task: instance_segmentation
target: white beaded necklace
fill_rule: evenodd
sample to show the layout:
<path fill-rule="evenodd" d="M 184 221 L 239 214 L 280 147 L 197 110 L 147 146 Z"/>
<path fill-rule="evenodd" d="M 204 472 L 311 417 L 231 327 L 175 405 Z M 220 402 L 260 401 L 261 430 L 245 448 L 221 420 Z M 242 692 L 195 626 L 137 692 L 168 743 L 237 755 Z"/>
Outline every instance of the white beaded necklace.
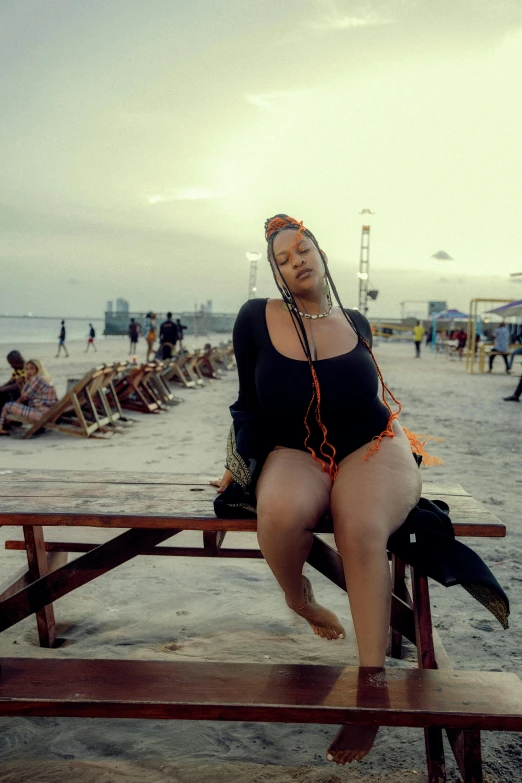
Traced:
<path fill-rule="evenodd" d="M 311 319 L 315 319 L 327 317 L 331 312 L 333 308 L 333 304 L 330 299 L 328 308 L 325 312 L 318 314 L 313 315 L 299 311 L 295 305 L 292 305 L 292 309 L 300 315 L 301 317 Z"/>

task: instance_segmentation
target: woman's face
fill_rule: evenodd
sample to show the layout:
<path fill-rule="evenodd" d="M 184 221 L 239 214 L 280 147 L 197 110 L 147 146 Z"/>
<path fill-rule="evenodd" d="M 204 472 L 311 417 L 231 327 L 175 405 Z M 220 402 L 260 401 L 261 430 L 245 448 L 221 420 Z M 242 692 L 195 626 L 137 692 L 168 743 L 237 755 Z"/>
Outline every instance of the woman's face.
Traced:
<path fill-rule="evenodd" d="M 35 364 L 31 363 L 33 362 L 28 362 L 26 365 L 26 376 L 29 378 L 35 377 L 38 373 L 38 369 Z"/>
<path fill-rule="evenodd" d="M 280 284 L 286 285 L 295 297 L 306 294 L 324 284 L 324 262 L 317 248 L 310 238 L 303 234 L 302 238 L 298 241 L 298 232 L 294 230 L 282 230 L 276 236 L 273 243 L 273 250 L 276 278 Z"/>

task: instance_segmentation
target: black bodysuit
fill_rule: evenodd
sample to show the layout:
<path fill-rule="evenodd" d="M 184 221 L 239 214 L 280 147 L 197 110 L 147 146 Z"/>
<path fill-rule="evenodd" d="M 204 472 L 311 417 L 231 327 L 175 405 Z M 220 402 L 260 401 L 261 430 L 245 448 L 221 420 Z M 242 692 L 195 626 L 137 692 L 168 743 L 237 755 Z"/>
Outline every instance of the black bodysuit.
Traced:
<path fill-rule="evenodd" d="M 305 450 L 306 427 L 304 422 L 313 391 L 311 371 L 307 361 L 288 358 L 277 351 L 271 342 L 266 321 L 266 299 L 254 299 L 245 303 L 239 312 L 234 326 L 233 337 L 239 377 L 239 398 L 230 411 L 259 411 L 265 436 L 270 444 Z M 321 391 L 321 419 L 327 429 L 327 439 L 336 449 L 335 461 L 339 463 L 344 457 L 370 441 L 385 430 L 390 413 L 379 399 L 379 381 L 374 361 L 360 337 L 356 347 L 348 353 L 314 362 Z M 371 346 L 371 330 L 367 319 L 356 311 L 348 310 L 348 316 Z M 308 418 L 311 436 L 308 442 L 318 456 L 322 435 L 312 410 Z"/>

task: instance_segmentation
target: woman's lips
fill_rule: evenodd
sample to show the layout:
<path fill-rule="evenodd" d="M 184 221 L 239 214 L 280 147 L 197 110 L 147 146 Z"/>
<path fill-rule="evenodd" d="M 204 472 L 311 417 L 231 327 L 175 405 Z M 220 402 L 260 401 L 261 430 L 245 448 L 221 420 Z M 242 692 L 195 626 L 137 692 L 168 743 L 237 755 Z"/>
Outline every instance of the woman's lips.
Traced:
<path fill-rule="evenodd" d="M 311 274 L 312 270 L 308 268 L 301 270 L 297 273 L 296 278 L 297 279 L 299 279 L 305 276 L 307 276 Z"/>

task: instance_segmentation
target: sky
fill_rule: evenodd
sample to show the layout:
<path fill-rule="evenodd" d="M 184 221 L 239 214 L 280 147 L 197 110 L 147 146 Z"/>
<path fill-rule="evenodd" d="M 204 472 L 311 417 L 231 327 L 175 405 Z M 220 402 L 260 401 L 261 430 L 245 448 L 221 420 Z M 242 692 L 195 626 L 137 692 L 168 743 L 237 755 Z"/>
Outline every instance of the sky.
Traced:
<path fill-rule="evenodd" d="M 5 0 L 0 3 L 0 160 L 0 312 L 100 316 L 107 300 L 125 297 L 133 310 L 187 310 L 211 298 L 216 312 L 235 312 L 248 296 L 248 252 L 263 252 L 258 275 L 258 296 L 277 295 L 266 260 L 263 225 L 267 217 L 283 212 L 304 221 L 324 248 L 345 307 L 356 307 L 362 210 L 371 209 L 370 283 L 380 293 L 368 314 L 397 317 L 403 301 L 418 301 L 408 309 L 422 313 L 423 302 L 436 298 L 467 311 L 470 296 L 522 299 L 522 284 L 509 274 L 522 271 L 522 133 L 522 5 L 519 0 L 337 0 L 257 0 L 87 0 Z"/>

